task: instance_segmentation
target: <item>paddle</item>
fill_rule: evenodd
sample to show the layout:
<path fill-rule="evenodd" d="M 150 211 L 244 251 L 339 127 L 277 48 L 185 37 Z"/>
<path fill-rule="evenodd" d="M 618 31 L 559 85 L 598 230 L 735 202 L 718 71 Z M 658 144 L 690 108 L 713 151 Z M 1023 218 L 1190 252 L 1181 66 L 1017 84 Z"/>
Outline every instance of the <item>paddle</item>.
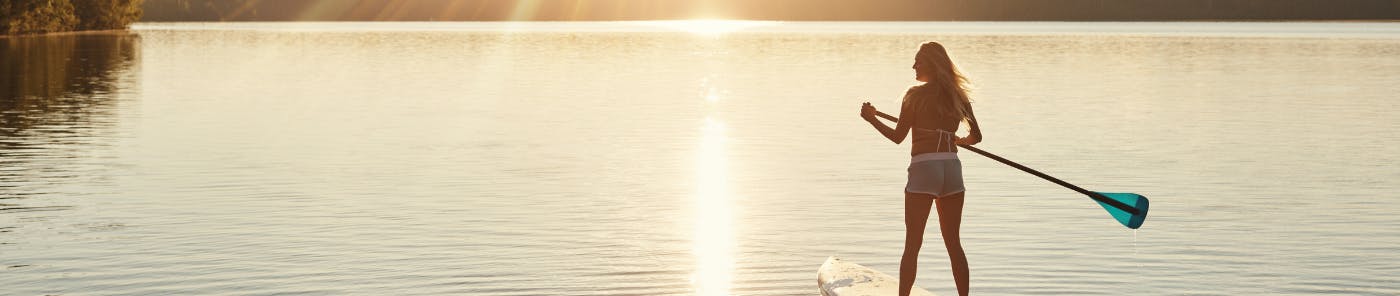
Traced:
<path fill-rule="evenodd" d="M 1131 193 L 1119 193 L 1097 192 L 1087 190 L 999 156 L 968 145 L 959 144 L 958 146 L 977 153 L 1010 166 L 1083 194 L 1094 200 L 1109 212 L 1113 218 L 1126 227 L 1137 230 L 1145 220 L 1149 206 L 1148 199 L 1142 195 Z M 882 112 L 876 111 L 878 116 L 891 121 L 897 122 L 898 118 Z"/>

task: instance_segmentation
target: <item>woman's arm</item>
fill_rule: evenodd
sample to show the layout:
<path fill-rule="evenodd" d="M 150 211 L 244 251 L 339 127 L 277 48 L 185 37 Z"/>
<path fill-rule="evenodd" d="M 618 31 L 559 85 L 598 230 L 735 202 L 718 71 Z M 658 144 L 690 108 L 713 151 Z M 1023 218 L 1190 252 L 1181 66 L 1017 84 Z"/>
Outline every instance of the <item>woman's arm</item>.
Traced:
<path fill-rule="evenodd" d="M 975 117 L 971 104 L 970 103 L 965 106 L 968 113 L 968 118 L 967 119 L 970 129 L 968 137 L 955 140 L 955 143 L 962 145 L 973 145 L 982 142 L 982 134 L 980 128 L 980 126 Z"/>
<path fill-rule="evenodd" d="M 910 104 L 902 104 L 899 118 L 896 122 L 896 126 L 892 128 L 886 125 L 876 117 L 875 113 L 879 113 L 874 108 L 874 107 L 867 104 L 864 108 L 868 108 L 870 112 L 863 112 L 862 115 L 871 114 L 868 116 L 863 116 L 871 125 L 884 136 L 896 144 L 901 144 L 903 140 L 907 137 L 912 126 L 914 117 L 909 107 Z"/>

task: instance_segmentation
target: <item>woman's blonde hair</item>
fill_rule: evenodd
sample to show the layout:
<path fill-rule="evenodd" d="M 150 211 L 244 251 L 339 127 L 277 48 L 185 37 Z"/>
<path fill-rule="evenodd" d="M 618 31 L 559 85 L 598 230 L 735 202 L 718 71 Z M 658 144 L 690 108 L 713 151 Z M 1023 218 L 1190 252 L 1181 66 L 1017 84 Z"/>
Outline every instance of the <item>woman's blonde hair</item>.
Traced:
<path fill-rule="evenodd" d="M 944 47 L 936 42 L 928 42 L 922 44 L 916 55 L 915 71 L 917 76 L 926 78 L 927 82 L 922 85 L 911 88 L 904 98 L 904 104 L 915 104 L 916 110 L 925 112 L 921 114 L 934 114 L 954 118 L 960 121 L 967 120 L 970 113 L 968 109 L 971 101 L 968 94 L 968 81 L 952 62 Z"/>

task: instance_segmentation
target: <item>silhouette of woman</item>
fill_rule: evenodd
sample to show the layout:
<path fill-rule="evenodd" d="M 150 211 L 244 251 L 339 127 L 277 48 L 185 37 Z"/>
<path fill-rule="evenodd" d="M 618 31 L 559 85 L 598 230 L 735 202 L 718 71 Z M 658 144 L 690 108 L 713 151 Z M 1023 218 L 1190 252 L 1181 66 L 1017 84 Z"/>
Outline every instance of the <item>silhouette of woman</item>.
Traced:
<path fill-rule="evenodd" d="M 961 245 L 959 233 L 965 190 L 962 177 L 961 164 L 957 157 L 957 144 L 973 145 L 980 142 L 982 138 L 980 129 L 974 116 L 966 85 L 967 81 L 952 62 L 943 46 L 935 42 L 921 44 L 913 65 L 917 80 L 924 83 L 909 88 L 904 97 L 896 127 L 890 128 L 876 117 L 879 112 L 869 102 L 863 103 L 860 115 L 887 138 L 897 144 L 901 143 L 912 130 L 913 136 L 911 164 L 908 169 L 908 179 L 905 190 L 905 211 L 906 239 L 900 267 L 899 296 L 909 295 L 917 272 L 917 260 L 931 206 L 936 203 L 939 226 L 952 267 L 952 272 L 960 295 L 969 295 L 969 270 L 966 257 Z M 957 137 L 954 133 L 963 121 L 968 122 L 970 130 L 968 137 Z"/>

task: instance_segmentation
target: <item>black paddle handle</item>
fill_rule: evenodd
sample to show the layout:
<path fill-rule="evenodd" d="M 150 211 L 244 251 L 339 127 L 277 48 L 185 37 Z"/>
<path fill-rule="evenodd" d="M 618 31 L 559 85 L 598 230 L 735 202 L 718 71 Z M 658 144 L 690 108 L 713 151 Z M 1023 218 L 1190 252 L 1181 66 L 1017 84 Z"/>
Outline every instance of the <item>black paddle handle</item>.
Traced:
<path fill-rule="evenodd" d="M 967 145 L 959 144 L 958 146 L 977 153 L 1007 165 L 1018 169 L 1059 185 L 1086 195 L 1092 199 L 1109 205 L 1134 215 L 1141 213 L 1135 208 L 1096 192 L 1090 191 L 1025 166 L 1007 159 L 974 147 Z M 882 112 L 876 111 L 878 116 L 892 121 L 898 122 L 898 118 Z"/>

